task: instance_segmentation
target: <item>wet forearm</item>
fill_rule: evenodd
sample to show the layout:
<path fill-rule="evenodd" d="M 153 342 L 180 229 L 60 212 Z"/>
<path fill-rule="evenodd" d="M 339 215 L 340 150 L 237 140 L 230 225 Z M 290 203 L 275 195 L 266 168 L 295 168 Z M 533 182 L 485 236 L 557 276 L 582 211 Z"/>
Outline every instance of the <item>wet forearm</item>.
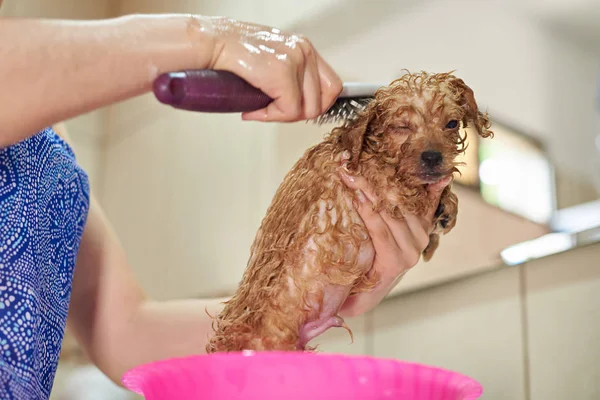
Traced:
<path fill-rule="evenodd" d="M 176 357 L 182 357 L 196 355 L 205 353 L 205 347 L 212 332 L 212 318 L 206 313 L 215 316 L 223 309 L 222 302 L 228 299 L 188 299 L 190 300 L 156 301 L 144 301 L 121 335 L 113 336 L 103 354 L 110 357 L 103 362 L 105 373 L 118 384 L 123 374 L 130 368 L 149 362 Z"/>
<path fill-rule="evenodd" d="M 0 18 L 0 127 L 0 147 L 17 142 L 50 125 L 96 109 L 149 91 L 155 77 L 160 73 L 185 68 L 201 68 L 210 62 L 214 45 L 211 37 L 202 31 L 201 19 L 184 15 L 137 15 L 106 20 L 88 21 L 44 20 L 38 19 Z"/>

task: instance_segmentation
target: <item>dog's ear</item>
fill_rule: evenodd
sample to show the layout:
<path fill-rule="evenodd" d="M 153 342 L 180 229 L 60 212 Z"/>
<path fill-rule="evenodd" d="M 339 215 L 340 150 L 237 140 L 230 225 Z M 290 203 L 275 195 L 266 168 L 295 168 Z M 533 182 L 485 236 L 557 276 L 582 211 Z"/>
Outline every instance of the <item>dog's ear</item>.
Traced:
<path fill-rule="evenodd" d="M 459 98 L 459 102 L 465 113 L 462 121 L 465 128 L 472 126 L 480 136 L 484 138 L 493 137 L 493 132 L 489 129 L 491 125 L 487 113 L 483 113 L 480 111 L 476 102 L 473 90 L 460 78 L 453 77 L 449 83 L 450 87 L 454 90 Z"/>
<path fill-rule="evenodd" d="M 372 101 L 361 111 L 356 120 L 344 126 L 336 129 L 342 130 L 339 133 L 339 139 L 344 150 L 350 152 L 347 167 L 348 171 L 356 171 L 363 148 L 365 136 L 369 131 L 376 116 L 375 101 Z"/>

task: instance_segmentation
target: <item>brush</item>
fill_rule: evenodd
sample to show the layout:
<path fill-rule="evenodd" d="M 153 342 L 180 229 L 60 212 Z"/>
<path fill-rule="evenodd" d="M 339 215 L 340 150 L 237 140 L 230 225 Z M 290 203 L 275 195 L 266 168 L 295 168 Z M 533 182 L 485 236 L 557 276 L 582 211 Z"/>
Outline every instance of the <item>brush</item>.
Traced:
<path fill-rule="evenodd" d="M 238 76 L 228 71 L 216 70 L 189 70 L 162 74 L 154 81 L 153 88 L 154 95 L 160 102 L 181 110 L 212 113 L 235 113 L 248 112 L 262 109 L 274 100 L 270 97 Z M 332 106 L 323 114 L 312 121 L 318 124 L 353 121 L 358 114 L 373 98 L 375 91 L 384 84 L 344 83 L 342 91 Z"/>

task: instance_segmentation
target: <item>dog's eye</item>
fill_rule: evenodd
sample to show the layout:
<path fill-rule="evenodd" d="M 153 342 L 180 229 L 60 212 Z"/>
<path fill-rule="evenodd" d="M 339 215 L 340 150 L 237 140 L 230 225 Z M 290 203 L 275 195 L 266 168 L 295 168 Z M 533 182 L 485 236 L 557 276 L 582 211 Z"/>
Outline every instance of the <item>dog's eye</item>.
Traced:
<path fill-rule="evenodd" d="M 448 122 L 446 126 L 446 129 L 455 129 L 458 125 L 458 121 L 456 120 L 452 120 Z"/>

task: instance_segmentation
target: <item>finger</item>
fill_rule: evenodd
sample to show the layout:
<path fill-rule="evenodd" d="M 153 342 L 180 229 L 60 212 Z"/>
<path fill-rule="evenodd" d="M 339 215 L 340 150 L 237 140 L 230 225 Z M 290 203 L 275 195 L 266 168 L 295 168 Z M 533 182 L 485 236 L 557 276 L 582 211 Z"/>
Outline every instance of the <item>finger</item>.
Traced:
<path fill-rule="evenodd" d="M 343 88 L 343 83 L 341 79 L 329 64 L 317 53 L 316 54 L 320 81 L 321 93 L 321 113 L 325 112 L 333 105 Z"/>
<path fill-rule="evenodd" d="M 375 203 L 377 199 L 371 186 L 365 178 L 360 176 L 358 177 L 350 175 L 349 173 L 342 168 L 340 171 L 340 175 L 342 180 L 350 189 L 362 191 L 366 196 L 370 202 Z"/>
<path fill-rule="evenodd" d="M 360 190 L 356 190 L 359 201 L 357 211 L 365 226 L 368 232 L 374 247 L 376 256 L 383 257 L 384 261 L 374 264 L 371 274 L 375 273 L 379 274 L 380 278 L 393 276 L 395 277 L 399 274 L 415 266 L 419 261 L 423 250 L 416 241 L 408 226 L 404 220 L 395 220 L 385 212 L 378 213 L 373 210 L 372 204 Z"/>
<path fill-rule="evenodd" d="M 420 218 L 410 215 L 403 220 L 394 219 L 385 212 L 376 213 L 382 218 L 397 245 L 401 250 L 409 253 L 420 252 L 426 247 L 429 241 L 429 227 L 425 225 Z M 346 185 L 352 189 L 363 192 L 371 203 L 376 202 L 376 197 L 372 194 L 367 193 L 372 189 L 364 177 L 353 177 L 343 170 L 340 171 L 342 179 Z M 371 208 L 364 214 L 371 212 L 375 213 Z M 361 211 L 359 214 L 362 217 Z"/>
<path fill-rule="evenodd" d="M 428 185 L 428 189 L 429 195 L 432 200 L 432 206 L 425 215 L 425 219 L 428 221 L 433 221 L 435 212 L 438 208 L 441 196 L 445 188 L 449 185 L 452 180 L 452 176 L 449 176 L 436 183 Z"/>
<path fill-rule="evenodd" d="M 304 52 L 306 59 L 306 64 L 303 73 L 303 91 L 302 95 L 303 113 L 303 117 L 306 119 L 313 119 L 317 117 L 321 114 L 322 105 L 321 86 L 316 55 L 310 44 L 306 44 Z"/>
<path fill-rule="evenodd" d="M 406 225 L 410 231 L 413 240 L 413 244 L 418 251 L 421 252 L 426 248 L 429 242 L 429 235 L 433 228 L 433 224 L 431 219 L 425 219 L 412 214 L 408 214 L 404 215 Z"/>
<path fill-rule="evenodd" d="M 399 248 L 405 253 L 410 254 L 416 252 L 420 253 L 419 248 L 420 246 L 418 240 L 422 238 L 422 237 L 417 238 L 411 229 L 406 219 L 402 220 L 392 218 L 387 212 L 381 212 L 382 218 L 386 224 Z"/>
<path fill-rule="evenodd" d="M 260 110 L 244 113 L 242 115 L 242 119 L 246 121 L 255 120 L 265 122 L 293 122 L 299 120 L 302 115 L 302 94 L 297 79 L 293 79 L 291 84 L 283 85 L 280 86 L 285 88 L 281 96 L 275 96 L 273 101 L 266 107 Z"/>
<path fill-rule="evenodd" d="M 258 86 L 262 91 L 273 99 L 271 103 L 263 109 L 242 114 L 242 119 L 247 121 L 254 120 L 267 122 L 271 121 L 288 122 L 298 121 L 302 115 L 302 85 L 303 75 L 299 74 L 299 70 L 297 62 L 286 58 L 280 65 L 278 73 L 273 73 L 272 82 L 269 87 Z M 269 69 L 265 67 L 264 70 L 267 74 Z"/>
<path fill-rule="evenodd" d="M 371 202 L 360 189 L 355 191 L 358 202 L 356 208 L 359 215 L 363 221 L 375 248 L 375 254 L 398 250 L 398 245 L 388 226 L 382 217 L 381 214 L 373 210 L 373 206 Z"/>
<path fill-rule="evenodd" d="M 243 112 L 242 115 L 242 120 L 247 121 L 256 121 L 267 122 L 271 119 L 269 119 L 269 114 L 268 107 L 266 107 L 262 109 L 249 112 Z"/>

